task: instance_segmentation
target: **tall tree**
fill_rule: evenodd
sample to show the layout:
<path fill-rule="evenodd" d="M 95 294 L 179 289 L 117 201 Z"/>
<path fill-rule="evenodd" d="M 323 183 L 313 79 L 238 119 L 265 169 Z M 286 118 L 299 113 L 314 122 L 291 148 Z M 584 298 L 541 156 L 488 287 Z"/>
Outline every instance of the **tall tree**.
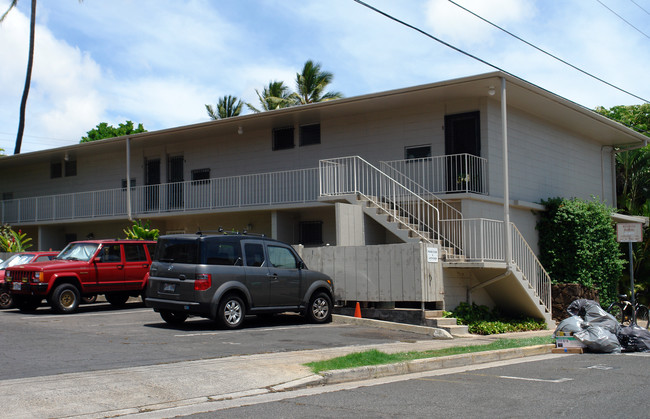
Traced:
<path fill-rule="evenodd" d="M 311 59 L 305 63 L 301 72 L 296 75 L 297 104 L 305 104 L 325 101 L 344 97 L 341 92 L 324 92 L 333 79 L 333 74 L 329 72 L 321 70 L 321 63 L 314 63 Z"/>
<path fill-rule="evenodd" d="M 24 88 L 20 106 L 19 123 L 14 152 L 14 154 L 19 154 L 21 149 L 25 123 L 26 106 L 31 82 L 34 55 L 35 33 L 35 25 L 37 0 L 31 0 L 30 27 L 30 34 L 27 69 Z M 3 22 L 10 11 L 17 6 L 18 0 L 12 0 L 8 9 L 0 18 L 0 23 Z M 79 0 L 80 2 L 84 0 Z"/>
<path fill-rule="evenodd" d="M 124 123 L 120 123 L 118 127 L 115 127 L 104 122 L 99 123 L 95 128 L 87 132 L 87 136 L 83 137 L 79 142 L 82 143 L 94 141 L 107 138 L 113 138 L 131 134 L 147 132 L 141 123 L 136 127 L 132 121 L 128 120 Z"/>
<path fill-rule="evenodd" d="M 205 106 L 208 114 L 210 118 L 214 120 L 223 119 L 235 116 L 237 116 L 241 113 L 243 106 L 243 102 L 235 96 L 228 95 L 219 99 L 217 105 L 216 110 L 212 105 L 206 104 Z"/>
<path fill-rule="evenodd" d="M 289 87 L 285 85 L 283 81 L 271 81 L 268 86 L 264 88 L 261 94 L 256 88 L 255 91 L 258 97 L 262 109 L 260 110 L 249 103 L 246 104 L 249 109 L 255 113 L 288 107 L 292 105 L 294 101 L 294 95 L 289 91 Z"/>

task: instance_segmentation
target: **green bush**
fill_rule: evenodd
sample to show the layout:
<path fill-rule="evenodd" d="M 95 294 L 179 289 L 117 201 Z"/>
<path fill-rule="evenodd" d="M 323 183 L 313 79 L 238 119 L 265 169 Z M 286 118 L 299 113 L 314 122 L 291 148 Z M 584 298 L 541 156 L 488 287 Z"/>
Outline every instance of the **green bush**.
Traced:
<path fill-rule="evenodd" d="M 513 318 L 502 312 L 497 308 L 490 309 L 486 306 L 473 303 L 471 305 L 463 302 L 454 311 L 443 313 L 445 317 L 452 317 L 456 318 L 459 324 L 467 325 L 469 333 L 484 335 L 536 330 L 544 330 L 547 326 L 543 320 L 523 317 Z"/>
<path fill-rule="evenodd" d="M 597 290 L 601 303 L 608 304 L 616 299 L 617 287 L 625 262 L 619 247 L 611 219 L 611 214 L 615 210 L 596 200 L 588 201 L 576 199 L 553 198 L 542 202 L 547 210 L 541 213 L 537 226 L 539 234 L 540 261 L 547 271 L 553 283 L 578 283 L 588 288 Z"/>

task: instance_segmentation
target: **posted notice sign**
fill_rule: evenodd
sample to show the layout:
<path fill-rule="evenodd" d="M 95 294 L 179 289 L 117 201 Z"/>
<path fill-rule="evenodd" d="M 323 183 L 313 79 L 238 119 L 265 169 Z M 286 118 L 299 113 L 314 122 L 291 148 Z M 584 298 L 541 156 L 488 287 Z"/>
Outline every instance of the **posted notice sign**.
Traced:
<path fill-rule="evenodd" d="M 642 223 L 616 223 L 617 233 L 617 242 L 642 242 Z"/>

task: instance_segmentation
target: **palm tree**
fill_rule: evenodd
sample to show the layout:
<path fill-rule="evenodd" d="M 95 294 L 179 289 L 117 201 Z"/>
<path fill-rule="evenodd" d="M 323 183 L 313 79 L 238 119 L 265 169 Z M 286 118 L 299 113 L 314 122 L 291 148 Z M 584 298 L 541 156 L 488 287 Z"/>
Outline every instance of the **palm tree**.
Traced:
<path fill-rule="evenodd" d="M 30 34 L 27 69 L 25 83 L 20 107 L 19 122 L 14 154 L 19 154 L 21 149 L 23 135 L 24 131 L 26 107 L 31 81 L 34 53 L 35 31 L 35 20 L 37 0 L 31 0 Z M 10 5 L 6 12 L 0 17 L 0 23 L 2 23 L 10 11 L 17 6 L 18 0 L 12 0 Z M 81 3 L 83 0 L 79 0 Z"/>
<path fill-rule="evenodd" d="M 293 96 L 289 91 L 289 88 L 281 81 L 274 81 L 269 83 L 269 85 L 263 89 L 262 94 L 256 89 L 255 90 L 260 102 L 262 110 L 258 109 L 249 103 L 246 104 L 249 109 L 255 113 L 276 109 L 290 107 L 294 101 Z"/>
<path fill-rule="evenodd" d="M 31 0 L 30 36 L 28 58 L 26 77 L 20 108 L 19 123 L 15 147 L 14 154 L 19 154 L 20 152 L 24 130 L 25 122 L 26 105 L 30 87 L 33 64 L 34 52 L 35 18 L 37 0 Z M 12 1 L 8 9 L 0 18 L 0 22 L 4 21 L 4 20 L 12 8 L 16 7 L 18 0 L 12 0 Z"/>
<path fill-rule="evenodd" d="M 207 111 L 210 118 L 214 120 L 223 119 L 235 116 L 237 116 L 242 112 L 243 102 L 235 96 L 228 95 L 219 99 L 217 105 L 216 111 L 212 105 L 206 104 L 205 106 Z"/>
<path fill-rule="evenodd" d="M 341 92 L 324 92 L 328 85 L 332 82 L 333 74 L 329 72 L 322 71 L 319 63 L 315 63 L 309 59 L 305 64 L 301 73 L 297 73 L 296 78 L 296 100 L 297 104 L 304 104 L 327 101 L 344 97 Z"/>

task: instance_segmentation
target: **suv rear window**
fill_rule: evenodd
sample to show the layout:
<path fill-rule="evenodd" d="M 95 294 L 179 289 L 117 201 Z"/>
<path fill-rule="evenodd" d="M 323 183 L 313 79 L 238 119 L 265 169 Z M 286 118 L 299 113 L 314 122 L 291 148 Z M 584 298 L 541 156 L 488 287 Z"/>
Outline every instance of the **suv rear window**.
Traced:
<path fill-rule="evenodd" d="M 199 248 L 198 250 L 199 241 L 195 239 L 180 239 L 172 238 L 170 239 L 159 239 L 156 248 L 154 260 L 163 262 L 167 262 L 195 264 L 199 264 Z"/>

